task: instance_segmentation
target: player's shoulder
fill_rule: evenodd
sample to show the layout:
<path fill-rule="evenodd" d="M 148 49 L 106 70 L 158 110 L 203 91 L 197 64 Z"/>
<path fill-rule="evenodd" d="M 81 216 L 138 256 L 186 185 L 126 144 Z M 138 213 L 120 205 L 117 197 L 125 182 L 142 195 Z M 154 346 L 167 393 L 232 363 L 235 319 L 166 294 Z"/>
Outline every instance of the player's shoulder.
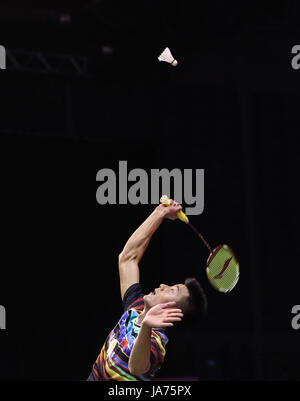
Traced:
<path fill-rule="evenodd" d="M 144 294 L 141 286 L 140 283 L 135 283 L 130 286 L 126 291 L 124 295 L 123 302 L 123 310 L 126 311 L 133 308 L 137 310 L 138 311 L 142 310 L 144 307 L 144 299 L 143 301 Z"/>

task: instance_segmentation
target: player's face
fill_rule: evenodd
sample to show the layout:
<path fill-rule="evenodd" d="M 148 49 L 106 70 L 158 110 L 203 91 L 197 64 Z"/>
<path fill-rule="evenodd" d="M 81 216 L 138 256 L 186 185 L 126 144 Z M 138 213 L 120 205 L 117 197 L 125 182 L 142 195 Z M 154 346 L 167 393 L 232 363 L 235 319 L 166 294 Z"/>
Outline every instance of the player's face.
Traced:
<path fill-rule="evenodd" d="M 162 284 L 152 292 L 144 296 L 144 302 L 148 307 L 152 307 L 158 304 L 163 303 L 174 301 L 176 302 L 178 306 L 182 304 L 187 298 L 189 294 L 187 287 L 183 284 L 176 284 L 172 286 Z"/>

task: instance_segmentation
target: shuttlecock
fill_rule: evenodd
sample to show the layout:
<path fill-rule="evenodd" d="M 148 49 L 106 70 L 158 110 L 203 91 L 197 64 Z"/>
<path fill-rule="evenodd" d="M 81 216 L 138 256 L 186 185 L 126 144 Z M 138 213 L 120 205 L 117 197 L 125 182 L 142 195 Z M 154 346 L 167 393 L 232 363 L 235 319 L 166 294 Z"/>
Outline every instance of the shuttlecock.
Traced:
<path fill-rule="evenodd" d="M 159 55 L 158 59 L 159 61 L 163 61 L 169 63 L 173 66 L 177 66 L 178 63 L 177 60 L 175 60 L 171 53 L 170 49 L 168 47 Z"/>
<path fill-rule="evenodd" d="M 167 195 L 163 195 L 162 197 L 161 195 L 160 202 L 162 204 L 168 206 L 170 203 L 169 199 Z"/>

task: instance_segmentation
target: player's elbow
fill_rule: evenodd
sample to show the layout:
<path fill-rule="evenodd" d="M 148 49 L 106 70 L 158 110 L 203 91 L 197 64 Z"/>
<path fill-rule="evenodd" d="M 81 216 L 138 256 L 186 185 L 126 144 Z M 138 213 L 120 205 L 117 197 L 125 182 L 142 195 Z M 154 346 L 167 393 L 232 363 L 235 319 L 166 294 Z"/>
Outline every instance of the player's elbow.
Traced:
<path fill-rule="evenodd" d="M 119 267 L 125 263 L 129 260 L 128 254 L 126 252 L 122 251 L 118 256 L 118 261 Z"/>
<path fill-rule="evenodd" d="M 132 366 L 129 362 L 129 367 L 128 365 L 129 371 L 130 373 L 135 376 L 143 375 L 144 374 L 150 370 L 150 362 L 147 366 L 141 367 Z"/>
<path fill-rule="evenodd" d="M 139 374 L 139 371 L 133 367 L 129 365 L 128 368 L 131 375 L 137 376 L 141 374 L 140 372 Z"/>
<path fill-rule="evenodd" d="M 118 256 L 118 262 L 119 266 L 123 265 L 130 261 L 135 260 L 137 257 L 137 253 L 135 252 L 129 251 L 125 251 L 123 250 Z"/>
<path fill-rule="evenodd" d="M 144 374 L 149 371 L 151 366 L 150 361 L 150 360 L 139 357 L 138 360 L 131 352 L 128 363 L 128 368 L 131 374 L 136 376 Z"/>

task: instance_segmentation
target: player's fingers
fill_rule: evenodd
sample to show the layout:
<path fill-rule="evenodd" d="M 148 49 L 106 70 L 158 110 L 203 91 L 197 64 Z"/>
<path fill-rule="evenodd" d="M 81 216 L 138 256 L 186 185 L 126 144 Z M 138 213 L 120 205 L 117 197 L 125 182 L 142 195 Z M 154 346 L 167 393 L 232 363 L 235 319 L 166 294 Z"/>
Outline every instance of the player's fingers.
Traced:
<path fill-rule="evenodd" d="M 183 313 L 181 312 L 173 312 L 171 313 L 164 314 L 168 317 L 171 316 L 183 316 Z"/>
<path fill-rule="evenodd" d="M 167 312 L 170 313 L 182 313 L 182 310 L 179 308 L 174 308 L 170 309 L 172 308 L 168 308 Z"/>
<path fill-rule="evenodd" d="M 172 310 L 174 311 L 170 310 L 165 310 L 165 314 L 169 315 L 178 314 L 180 315 L 184 313 L 180 310 Z"/>
<path fill-rule="evenodd" d="M 173 317 L 167 317 L 165 320 L 165 322 L 180 322 L 182 319 L 182 317 L 178 317 L 174 316 L 175 317 L 171 316 Z"/>
<path fill-rule="evenodd" d="M 170 301 L 172 302 L 166 302 L 168 303 L 160 304 L 163 306 L 160 306 L 164 309 L 169 308 L 176 305 L 176 302 L 174 301 Z"/>
<path fill-rule="evenodd" d="M 183 320 L 179 317 L 167 317 L 169 318 L 165 318 L 164 321 L 165 322 L 169 322 L 167 323 L 172 322 L 180 321 Z"/>
<path fill-rule="evenodd" d="M 172 314 L 168 314 L 167 317 L 183 317 L 184 316 L 183 313 L 170 313 Z"/>

